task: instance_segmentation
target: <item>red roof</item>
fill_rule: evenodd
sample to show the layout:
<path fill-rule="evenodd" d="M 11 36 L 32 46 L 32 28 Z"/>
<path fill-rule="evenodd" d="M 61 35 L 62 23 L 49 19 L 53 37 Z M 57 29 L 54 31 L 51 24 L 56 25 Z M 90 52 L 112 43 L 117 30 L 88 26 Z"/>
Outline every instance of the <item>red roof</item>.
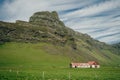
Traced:
<path fill-rule="evenodd" d="M 78 66 L 89 65 L 88 63 L 71 63 L 71 65 Z"/>
<path fill-rule="evenodd" d="M 72 63 L 70 64 L 76 66 L 89 65 L 97 65 L 99 64 L 95 61 L 90 61 L 87 63 Z"/>
<path fill-rule="evenodd" d="M 89 61 L 88 64 L 93 65 L 97 65 L 99 64 L 95 61 Z"/>

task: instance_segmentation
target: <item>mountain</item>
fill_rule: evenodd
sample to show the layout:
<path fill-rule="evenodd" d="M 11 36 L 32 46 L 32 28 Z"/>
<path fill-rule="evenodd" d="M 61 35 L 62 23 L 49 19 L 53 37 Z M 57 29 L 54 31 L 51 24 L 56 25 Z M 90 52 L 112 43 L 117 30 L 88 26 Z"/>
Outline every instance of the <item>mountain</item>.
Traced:
<path fill-rule="evenodd" d="M 120 49 L 120 43 L 116 43 L 118 44 L 113 44 L 113 47 Z"/>
<path fill-rule="evenodd" d="M 120 43 L 116 43 L 116 44 L 111 45 L 119 51 L 117 51 L 119 55 L 120 51 Z"/>
<path fill-rule="evenodd" d="M 69 63 L 67 62 L 75 61 L 79 61 L 83 62 L 87 61 L 92 60 L 98 61 L 102 65 L 118 65 L 119 63 L 120 58 L 119 54 L 119 49 L 105 43 L 95 40 L 88 35 L 77 32 L 65 26 L 63 22 L 61 21 L 60 20 L 58 15 L 57 12 L 53 11 L 53 12 L 44 11 L 42 12 L 37 12 L 32 15 L 29 20 L 29 22 L 18 20 L 14 23 L 11 23 L 0 21 L 0 44 L 1 42 L 0 49 L 0 54 L 1 58 L 0 63 L 4 64 L 7 62 L 6 61 L 10 64 L 18 60 L 17 64 L 20 63 L 24 62 L 31 64 L 30 62 L 38 64 L 39 62 L 44 61 L 46 62 L 46 58 L 47 59 L 51 60 L 51 63 L 55 63 L 56 61 L 56 64 L 60 61 L 65 62 Z M 5 56 L 8 59 L 4 59 Z M 58 57 L 58 59 L 56 60 L 55 59 Z M 45 56 L 46 54 L 47 56 L 47 57 Z M 18 58 L 15 57 L 17 56 Z M 36 55 L 37 53 L 37 57 Z"/>

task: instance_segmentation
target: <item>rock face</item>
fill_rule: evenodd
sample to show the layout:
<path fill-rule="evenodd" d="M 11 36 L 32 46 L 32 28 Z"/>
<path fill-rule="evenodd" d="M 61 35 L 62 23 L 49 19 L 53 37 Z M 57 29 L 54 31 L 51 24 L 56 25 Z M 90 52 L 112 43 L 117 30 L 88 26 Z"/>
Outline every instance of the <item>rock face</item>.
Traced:
<path fill-rule="evenodd" d="M 117 51 L 119 55 L 120 53 L 120 43 L 115 44 L 111 45 L 119 51 Z"/>
<path fill-rule="evenodd" d="M 64 26 L 65 26 L 63 22 L 59 20 L 59 18 L 57 12 L 55 11 L 51 12 L 46 11 L 42 12 L 37 12 L 32 15 L 34 16 L 31 16 L 29 22 L 32 23 L 41 25 L 45 26 L 56 27 L 57 25 L 57 27 Z"/>
<path fill-rule="evenodd" d="M 31 16 L 29 22 L 33 22 L 37 23 L 38 21 L 38 23 L 42 21 L 43 20 L 48 20 L 54 22 L 54 21 L 58 21 L 59 19 L 57 12 L 54 11 L 50 13 L 51 12 L 45 11 L 43 12 L 37 12 L 32 15 L 34 16 Z"/>
<path fill-rule="evenodd" d="M 42 12 L 37 12 L 32 15 L 29 20 L 30 25 L 31 24 L 34 24 L 40 26 L 42 29 L 42 26 L 44 26 L 43 28 L 47 31 L 40 31 L 44 33 L 45 32 L 44 36 L 45 35 L 47 35 L 43 37 L 48 38 L 47 40 L 49 40 L 49 42 L 54 41 L 52 42 L 57 42 L 59 44 L 60 41 L 60 44 L 72 44 L 72 46 L 75 50 L 76 49 L 75 45 L 76 45 L 74 41 L 76 39 L 73 39 L 72 33 L 76 33 L 74 31 L 66 27 L 65 26 L 63 22 L 61 21 L 60 20 L 56 11 L 51 12 L 46 11 Z"/>
<path fill-rule="evenodd" d="M 59 20 L 59 18 L 57 12 L 53 11 L 54 12 L 43 11 L 45 12 L 37 12 L 33 14 L 30 18 L 29 22 L 28 22 L 17 20 L 16 23 L 12 23 L 0 22 L 0 34 L 3 34 L 0 36 L 1 38 L 0 42 L 12 41 L 23 42 L 50 42 L 56 44 L 56 43 L 60 45 L 64 45 L 66 44 L 70 45 L 75 49 L 76 49 L 76 45 L 74 36 L 72 36 L 76 33 L 74 31 L 66 27 L 65 26 L 63 22 Z"/>

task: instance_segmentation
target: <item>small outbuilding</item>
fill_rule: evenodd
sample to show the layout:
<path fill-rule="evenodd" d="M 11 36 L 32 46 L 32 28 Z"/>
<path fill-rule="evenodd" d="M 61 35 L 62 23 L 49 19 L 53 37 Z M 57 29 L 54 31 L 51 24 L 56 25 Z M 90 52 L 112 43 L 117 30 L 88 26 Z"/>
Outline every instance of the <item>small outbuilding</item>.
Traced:
<path fill-rule="evenodd" d="M 94 61 L 90 61 L 86 63 L 77 63 L 79 62 L 75 63 L 74 62 L 70 63 L 70 67 L 73 68 L 100 68 L 100 64 L 99 66 L 98 62 Z"/>

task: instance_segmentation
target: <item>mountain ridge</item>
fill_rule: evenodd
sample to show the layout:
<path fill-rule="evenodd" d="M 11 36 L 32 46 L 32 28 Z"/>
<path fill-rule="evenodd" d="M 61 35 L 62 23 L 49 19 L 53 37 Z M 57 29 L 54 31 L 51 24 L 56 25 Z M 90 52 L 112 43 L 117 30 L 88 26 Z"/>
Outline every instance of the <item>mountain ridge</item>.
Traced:
<path fill-rule="evenodd" d="M 80 33 L 73 30 L 65 26 L 63 22 L 59 20 L 59 18 L 57 12 L 53 11 L 54 12 L 43 11 L 45 12 L 37 12 L 33 14 L 30 18 L 29 22 L 17 20 L 16 23 L 9 23 L 0 21 L 0 41 L 2 45 L 2 43 L 11 42 L 15 42 L 32 43 L 37 43 L 41 42 L 48 43 L 59 46 L 63 47 L 67 46 L 71 46 L 70 47 L 73 52 L 74 53 L 79 55 L 74 56 L 74 54 L 70 55 L 72 58 L 79 58 L 82 56 L 83 60 L 85 58 L 89 58 L 85 60 L 96 60 L 99 62 L 105 62 L 105 63 L 109 62 L 109 63 L 117 61 L 115 58 L 119 60 L 120 58 L 120 57 L 117 57 L 120 53 L 119 54 L 119 49 L 116 48 L 103 42 L 98 42 L 100 41 L 95 40 L 89 36 L 90 35 Z M 109 60 L 107 61 L 104 60 Z M 72 57 L 73 55 L 74 57 Z M 114 55 L 115 57 L 113 57 Z M 54 50 L 54 47 L 53 48 Z M 60 51 L 61 53 L 61 50 Z"/>

